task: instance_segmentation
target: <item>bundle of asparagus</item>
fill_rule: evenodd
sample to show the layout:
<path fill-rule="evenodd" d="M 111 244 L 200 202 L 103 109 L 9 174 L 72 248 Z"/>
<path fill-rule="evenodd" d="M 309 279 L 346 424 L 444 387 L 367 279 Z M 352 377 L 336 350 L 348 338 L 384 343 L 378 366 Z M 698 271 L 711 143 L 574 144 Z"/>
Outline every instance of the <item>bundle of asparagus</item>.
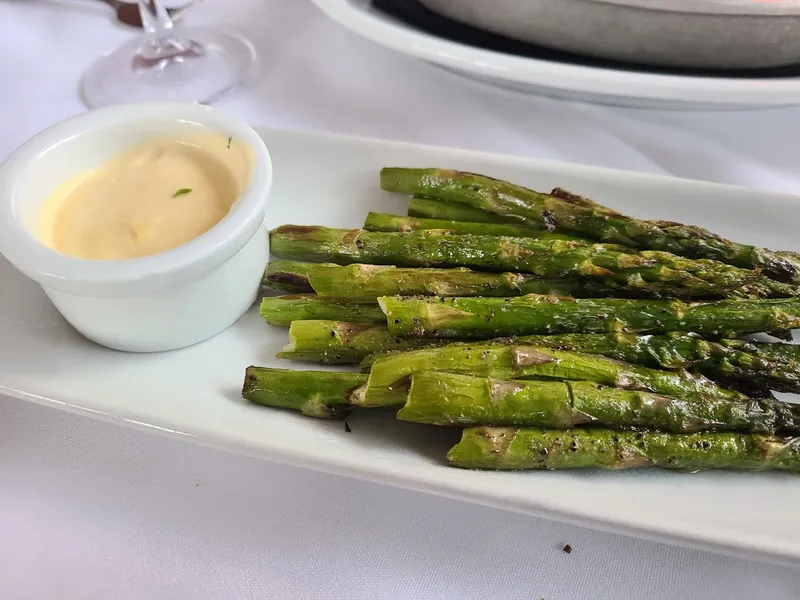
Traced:
<path fill-rule="evenodd" d="M 368 214 L 361 230 L 285 225 L 270 232 L 272 259 L 263 284 L 292 294 L 263 298 L 260 313 L 269 324 L 289 327 L 290 342 L 277 357 L 321 364 L 361 365 L 361 372 L 300 371 L 248 367 L 242 396 L 256 403 L 295 410 L 316 418 L 344 418 L 353 408 L 392 407 L 400 420 L 464 428 L 463 438 L 446 457 L 452 466 L 483 469 L 623 468 L 653 466 L 691 471 L 711 468 L 800 470 L 800 406 L 774 400 L 769 390 L 800 392 L 800 348 L 788 344 L 745 341 L 739 337 L 760 331 L 784 337 L 800 325 L 800 255 L 734 243 L 698 227 L 635 219 L 559 189 L 547 194 L 475 174 L 435 169 L 384 168 L 380 176 L 383 189 L 412 195 L 407 215 Z"/>

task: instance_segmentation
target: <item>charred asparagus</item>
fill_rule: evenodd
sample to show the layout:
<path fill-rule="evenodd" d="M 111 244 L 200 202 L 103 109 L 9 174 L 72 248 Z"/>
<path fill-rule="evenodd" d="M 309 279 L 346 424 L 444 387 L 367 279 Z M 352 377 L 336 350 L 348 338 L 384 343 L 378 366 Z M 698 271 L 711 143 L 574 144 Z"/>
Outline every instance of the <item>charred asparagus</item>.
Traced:
<path fill-rule="evenodd" d="M 707 469 L 772 470 L 800 471 L 800 437 L 778 437 L 752 434 L 714 433 L 677 434 L 657 432 L 623 432 L 600 429 L 576 429 L 568 431 L 533 429 L 478 427 L 464 430 L 461 441 L 448 452 L 449 465 L 463 468 L 505 470 L 587 468 L 620 469 L 651 467 L 695 471 Z"/>
<path fill-rule="evenodd" d="M 666 252 L 636 252 L 620 246 L 569 241 L 477 235 L 455 235 L 435 230 L 400 233 L 369 232 L 303 226 L 285 225 L 270 232 L 271 250 L 278 257 L 295 260 L 325 261 L 339 264 L 366 263 L 412 267 L 467 267 L 496 271 L 528 272 L 546 278 L 574 277 L 614 282 L 620 288 L 631 289 L 641 294 L 666 294 L 677 297 L 722 297 L 760 281 L 758 272 L 729 266 L 715 261 L 686 259 Z"/>
<path fill-rule="evenodd" d="M 379 304 L 387 315 L 389 330 L 393 335 L 404 336 L 486 339 L 503 336 L 539 334 L 621 332 L 638 333 L 662 333 L 672 331 L 691 331 L 703 335 L 722 337 L 734 337 L 749 333 L 786 331 L 800 326 L 800 299 L 752 300 L 730 300 L 688 303 L 666 300 L 578 299 L 530 294 L 515 298 L 482 298 L 384 297 L 379 299 Z"/>
<path fill-rule="evenodd" d="M 613 388 L 587 381 L 527 381 L 486 378 L 443 372 L 425 371 L 414 373 L 406 402 L 397 415 L 401 420 L 440 425 L 478 425 L 536 427 L 563 429 L 587 425 L 623 429 L 640 428 L 681 433 L 704 431 L 732 431 L 772 433 L 800 433 L 800 406 L 770 400 L 689 398 L 681 399 L 642 391 Z"/>
<path fill-rule="evenodd" d="M 297 294 L 263 298 L 260 307 L 261 316 L 268 324 L 288 327 L 293 321 L 306 320 L 350 320 L 363 323 L 385 323 L 385 317 L 378 306 L 374 305 L 344 304 L 326 301 L 310 294 Z"/>
<path fill-rule="evenodd" d="M 800 257 L 792 253 L 778 252 L 732 242 L 701 228 L 667 221 L 647 221 L 632 218 L 579 197 L 558 190 L 550 194 L 544 194 L 503 181 L 475 174 L 451 170 L 433 169 L 383 168 L 380 178 L 383 189 L 402 193 L 426 195 L 450 202 L 463 204 L 495 214 L 520 217 L 523 223 L 549 230 L 574 234 L 609 243 L 622 244 L 633 248 L 661 250 L 693 258 L 712 259 L 745 268 L 760 268 L 777 280 L 800 282 Z"/>
<path fill-rule="evenodd" d="M 402 405 L 408 392 L 411 374 L 422 371 L 443 371 L 503 379 L 583 380 L 623 389 L 649 391 L 681 399 L 708 399 L 745 400 L 746 396 L 738 392 L 720 387 L 704 377 L 683 371 L 663 371 L 625 363 L 600 356 L 522 345 L 449 345 L 393 354 L 379 358 L 373 363 L 368 382 L 353 392 L 350 402 L 360 406 L 379 406 Z"/>
<path fill-rule="evenodd" d="M 348 397 L 352 390 L 365 382 L 367 376 L 356 373 L 342 373 L 323 371 L 299 371 L 250 366 L 246 370 L 242 392 L 242 396 L 249 401 L 267 406 L 296 410 L 307 416 L 329 419 L 342 418 L 349 412 Z"/>

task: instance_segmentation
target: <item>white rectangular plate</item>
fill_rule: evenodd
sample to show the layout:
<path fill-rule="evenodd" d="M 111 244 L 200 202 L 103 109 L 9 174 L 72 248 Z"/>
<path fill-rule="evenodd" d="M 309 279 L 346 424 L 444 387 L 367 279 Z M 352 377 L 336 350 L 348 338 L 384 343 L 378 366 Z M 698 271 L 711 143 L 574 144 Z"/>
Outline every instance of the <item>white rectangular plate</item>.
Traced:
<path fill-rule="evenodd" d="M 161 354 L 139 355 L 110 351 L 86 341 L 62 320 L 39 288 L 0 258 L 0 393 L 121 423 L 150 428 L 198 442 L 270 459 L 585 525 L 734 554 L 800 564 L 800 478 L 783 474 L 700 473 L 684 474 L 653 470 L 634 472 L 538 472 L 516 473 L 472 472 L 445 467 L 443 460 L 447 449 L 456 441 L 457 432 L 396 422 L 389 415 L 360 413 L 349 420 L 353 433 L 346 433 L 341 422 L 316 421 L 293 413 L 249 405 L 239 397 L 244 368 L 250 364 L 302 368 L 315 366 L 275 361 L 274 355 L 286 341 L 286 331 L 263 324 L 255 308 L 230 329 L 209 341 L 184 350 Z M 369 210 L 404 213 L 407 199 L 380 191 L 378 170 L 385 165 L 450 167 L 486 173 L 546 191 L 558 185 L 639 217 L 671 219 L 706 226 L 735 240 L 784 249 L 800 250 L 800 203 L 794 197 L 684 180 L 456 150 L 263 129 L 275 166 L 275 185 L 268 214 L 269 227 L 287 223 L 358 227 Z"/>

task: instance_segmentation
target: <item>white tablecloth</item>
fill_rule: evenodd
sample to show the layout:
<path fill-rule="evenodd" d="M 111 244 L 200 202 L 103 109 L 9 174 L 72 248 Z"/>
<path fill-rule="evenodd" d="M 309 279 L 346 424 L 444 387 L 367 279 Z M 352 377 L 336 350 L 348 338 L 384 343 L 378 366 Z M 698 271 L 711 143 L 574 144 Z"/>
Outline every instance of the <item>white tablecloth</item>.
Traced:
<path fill-rule="evenodd" d="M 797 599 L 800 595 L 800 571 L 662 545 L 227 454 L 0 397 L 0 597 L 4 599 L 232 599 L 236 598 L 329 599 L 429 598 L 433 599 L 678 600 Z M 796 140 L 800 139 L 800 109 L 751 112 L 681 114 L 579 105 L 477 89 L 421 63 L 370 44 L 334 25 L 303 0 L 206 0 L 187 17 L 187 21 L 234 25 L 252 36 L 264 56 L 265 68 L 258 85 L 225 105 L 256 124 L 329 131 L 520 154 L 684 176 L 800 193 Z M 76 0 L 0 0 L 0 159 L 41 128 L 83 109 L 77 95 L 78 78 L 91 61 L 132 34 L 111 22 L 108 9 L 98 3 Z"/>

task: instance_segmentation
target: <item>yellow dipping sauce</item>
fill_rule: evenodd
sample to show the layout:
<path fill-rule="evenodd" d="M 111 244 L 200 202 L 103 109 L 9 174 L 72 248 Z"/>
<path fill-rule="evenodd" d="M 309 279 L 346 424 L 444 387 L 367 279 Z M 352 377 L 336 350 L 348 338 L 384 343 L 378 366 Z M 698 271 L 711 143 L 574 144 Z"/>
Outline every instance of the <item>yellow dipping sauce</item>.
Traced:
<path fill-rule="evenodd" d="M 253 159 L 251 147 L 227 136 L 215 134 L 199 134 L 177 139 L 151 139 L 123 153 L 100 167 L 79 175 L 62 184 L 45 202 L 40 214 L 39 235 L 42 242 L 61 253 L 85 259 L 118 260 L 137 258 L 169 250 L 200 236 L 224 218 L 249 183 Z"/>

